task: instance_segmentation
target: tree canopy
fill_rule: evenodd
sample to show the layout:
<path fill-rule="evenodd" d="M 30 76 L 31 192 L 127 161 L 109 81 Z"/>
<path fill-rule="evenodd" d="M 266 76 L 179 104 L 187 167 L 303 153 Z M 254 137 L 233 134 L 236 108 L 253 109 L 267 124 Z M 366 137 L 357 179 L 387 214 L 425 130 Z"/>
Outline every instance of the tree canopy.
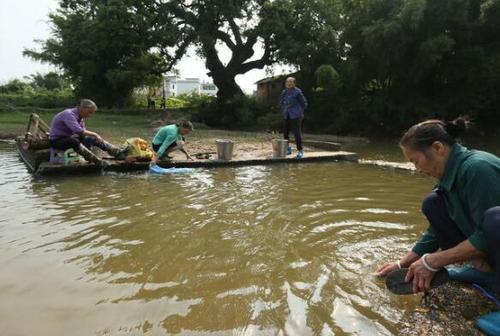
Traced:
<path fill-rule="evenodd" d="M 50 62 L 62 68 L 75 85 L 77 96 L 93 97 L 99 104 L 120 106 L 127 103 L 134 88 L 161 81 L 161 75 L 170 69 L 183 54 L 189 42 L 172 22 L 172 15 L 158 12 L 155 2 L 144 0 L 62 0 L 56 12 L 49 15 L 53 28 L 53 37 L 42 42 L 42 51 L 26 50 L 24 54 L 40 61 Z"/>
<path fill-rule="evenodd" d="M 49 17 L 53 25 L 53 38 L 42 42 L 42 51 L 28 50 L 26 54 L 37 59 L 59 65 L 74 84 L 78 95 L 91 96 L 99 102 L 109 105 L 122 105 L 135 87 L 155 83 L 192 45 L 204 59 L 210 75 L 219 89 L 219 101 L 227 101 L 242 94 L 234 78 L 251 70 L 278 63 L 295 65 L 299 71 L 299 83 L 311 102 L 309 117 L 311 125 L 337 132 L 351 132 L 357 128 L 399 129 L 428 116 L 438 115 L 444 117 L 468 114 L 484 125 L 493 125 L 500 105 L 500 0 L 155 0 L 61 0 L 59 9 Z M 227 61 L 221 58 L 221 49 L 229 49 L 231 56 Z"/>

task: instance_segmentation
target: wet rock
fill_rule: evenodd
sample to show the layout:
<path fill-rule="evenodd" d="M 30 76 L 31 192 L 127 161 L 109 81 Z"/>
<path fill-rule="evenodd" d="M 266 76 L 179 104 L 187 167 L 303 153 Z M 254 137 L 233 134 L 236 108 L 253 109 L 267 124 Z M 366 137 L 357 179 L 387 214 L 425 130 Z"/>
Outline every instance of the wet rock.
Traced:
<path fill-rule="evenodd" d="M 406 336 L 420 335 L 437 336 L 454 336 L 458 335 L 469 336 L 484 335 L 475 325 L 475 320 L 479 317 L 492 311 L 496 310 L 495 305 L 488 300 L 469 285 L 456 282 L 450 282 L 442 286 L 423 296 L 419 307 L 407 313 L 400 322 L 399 335 Z"/>

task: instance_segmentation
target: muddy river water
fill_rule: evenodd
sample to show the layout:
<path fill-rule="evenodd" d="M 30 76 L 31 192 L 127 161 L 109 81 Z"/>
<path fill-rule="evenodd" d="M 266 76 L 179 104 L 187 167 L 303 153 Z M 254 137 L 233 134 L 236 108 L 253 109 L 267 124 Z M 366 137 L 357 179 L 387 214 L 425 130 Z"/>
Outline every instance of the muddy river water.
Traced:
<path fill-rule="evenodd" d="M 420 212 L 420 201 L 435 183 L 430 178 L 350 163 L 330 163 L 207 169 L 197 169 L 194 173 L 170 176 L 154 176 L 147 174 L 108 174 L 96 176 L 33 178 L 19 160 L 12 145 L 0 144 L 0 335 L 288 335 L 392 335 L 398 332 L 398 321 L 406 310 L 415 309 L 419 297 L 396 297 L 385 290 L 383 282 L 370 275 L 380 261 L 394 259 L 408 249 L 427 225 Z"/>

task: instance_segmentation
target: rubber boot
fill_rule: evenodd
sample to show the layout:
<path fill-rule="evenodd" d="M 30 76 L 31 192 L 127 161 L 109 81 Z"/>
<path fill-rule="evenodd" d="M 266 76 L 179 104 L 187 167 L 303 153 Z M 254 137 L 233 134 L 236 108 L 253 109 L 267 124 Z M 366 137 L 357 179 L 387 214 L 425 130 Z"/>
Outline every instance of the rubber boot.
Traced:
<path fill-rule="evenodd" d="M 104 141 L 104 142 L 98 145 L 98 147 L 105 151 L 109 154 L 118 159 L 125 159 L 127 155 L 128 149 L 129 148 L 119 148 L 115 146 L 110 143 Z"/>
<path fill-rule="evenodd" d="M 79 150 L 77 151 L 83 158 L 89 162 L 93 163 L 99 166 L 103 166 L 104 164 L 102 160 L 93 153 L 86 147 L 84 145 L 80 144 Z"/>
<path fill-rule="evenodd" d="M 479 271 L 472 267 L 468 266 L 453 266 L 448 268 L 448 273 L 451 279 L 454 280 L 467 283 L 475 283 L 481 285 L 481 286 L 492 287 L 494 283 L 495 279 L 495 272 L 485 272 Z"/>

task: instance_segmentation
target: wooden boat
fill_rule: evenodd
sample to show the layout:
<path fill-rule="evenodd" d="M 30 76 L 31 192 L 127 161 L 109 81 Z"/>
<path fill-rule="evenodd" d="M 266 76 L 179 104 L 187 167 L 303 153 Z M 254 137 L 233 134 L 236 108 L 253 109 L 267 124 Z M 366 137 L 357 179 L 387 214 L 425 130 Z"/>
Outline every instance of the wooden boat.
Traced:
<path fill-rule="evenodd" d="M 31 114 L 25 135 L 16 138 L 16 144 L 19 156 L 26 165 L 30 172 L 36 175 L 57 175 L 76 174 L 99 173 L 103 171 L 115 171 L 119 172 L 142 171 L 149 169 L 149 162 L 129 162 L 125 160 L 117 160 L 113 158 L 103 158 L 104 165 L 100 166 L 92 163 L 82 163 L 66 165 L 50 163 L 50 145 L 48 137 L 49 127 L 37 114 Z"/>
<path fill-rule="evenodd" d="M 92 163 L 74 164 L 69 165 L 59 164 L 53 164 L 49 162 L 50 154 L 48 136 L 49 126 L 37 115 L 32 113 L 25 136 L 16 138 L 16 143 L 19 155 L 26 165 L 30 172 L 36 175 L 76 175 L 94 173 L 100 173 L 109 171 L 116 172 L 122 172 L 145 171 L 149 170 L 149 162 L 129 162 L 126 160 L 119 160 L 112 158 L 101 158 L 105 165 L 99 166 Z M 229 167 L 276 164 L 279 163 L 300 163 L 334 161 L 349 161 L 358 162 L 358 157 L 356 153 L 337 151 L 319 151 L 317 152 L 307 152 L 306 156 L 300 159 L 292 157 L 280 158 L 264 158 L 242 159 L 234 159 L 230 161 L 216 160 L 210 155 L 199 155 L 202 154 L 213 154 L 212 152 L 208 153 L 198 153 L 193 155 L 201 159 L 193 161 L 178 160 L 164 161 L 157 163 L 161 168 L 196 168 Z"/>

